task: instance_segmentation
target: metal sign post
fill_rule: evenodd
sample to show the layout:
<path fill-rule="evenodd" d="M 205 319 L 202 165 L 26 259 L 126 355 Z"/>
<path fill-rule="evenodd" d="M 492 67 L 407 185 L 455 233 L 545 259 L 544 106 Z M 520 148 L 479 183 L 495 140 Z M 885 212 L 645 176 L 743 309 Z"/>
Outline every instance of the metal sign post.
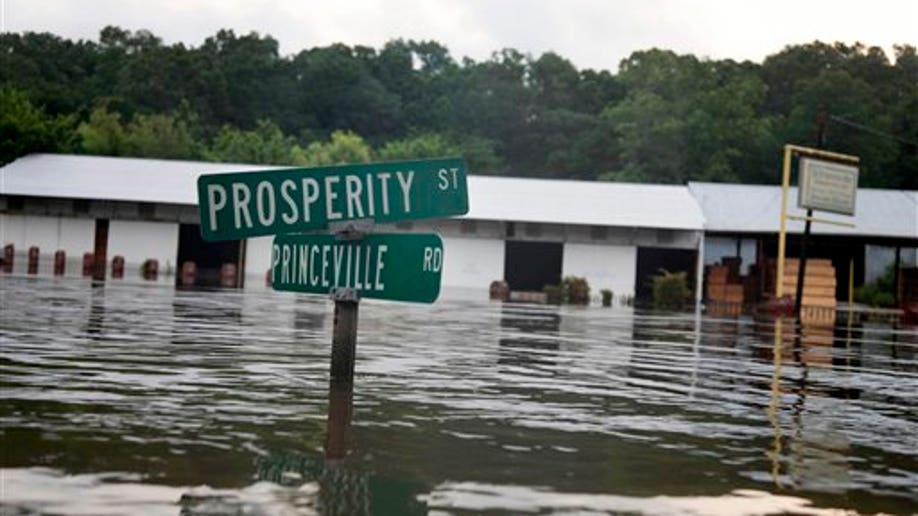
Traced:
<path fill-rule="evenodd" d="M 837 213 L 853 215 L 857 178 L 856 165 L 860 162 L 858 157 L 789 144 L 784 146 L 782 174 L 782 189 L 779 230 L 775 296 L 779 302 L 784 296 L 784 275 L 786 248 L 786 228 L 788 219 L 806 221 L 805 232 L 801 243 L 805 249 L 807 237 L 810 231 L 810 226 L 812 221 L 850 227 L 854 224 L 830 220 L 813 218 L 812 213 L 813 208 Z M 817 159 L 801 160 L 807 168 L 815 169 L 805 182 L 801 182 L 801 196 L 797 203 L 808 210 L 806 217 L 791 216 L 787 214 L 792 159 L 794 155 Z M 794 314 L 799 320 L 802 298 L 806 254 L 804 249 L 798 269 L 798 278 Z M 850 169 L 854 169 L 854 174 L 850 174 Z"/>
<path fill-rule="evenodd" d="M 274 290 L 330 295 L 335 304 L 330 374 L 333 383 L 352 383 L 354 372 L 359 300 L 365 298 L 431 303 L 439 296 L 444 255 L 442 238 L 435 234 L 368 234 L 374 223 L 444 217 L 468 213 L 468 190 L 465 163 L 460 159 L 424 160 L 202 175 L 198 180 L 198 195 L 202 237 L 207 241 L 230 240 L 273 234 L 271 280 Z M 326 230 L 327 234 L 301 234 L 312 230 Z"/>
<path fill-rule="evenodd" d="M 466 168 L 462 159 L 437 159 L 432 160 L 361 164 L 326 167 L 281 169 L 249 172 L 208 174 L 198 177 L 198 199 L 201 235 L 205 241 L 235 240 L 255 236 L 285 234 L 317 230 L 335 232 L 333 225 L 360 220 L 382 223 L 462 215 L 469 211 Z"/>
<path fill-rule="evenodd" d="M 334 311 L 332 345 L 330 373 L 332 382 L 352 382 L 354 374 L 354 369 L 356 354 L 356 338 L 359 302 L 359 293 L 351 288 L 333 289 L 331 297 L 335 304 Z"/>

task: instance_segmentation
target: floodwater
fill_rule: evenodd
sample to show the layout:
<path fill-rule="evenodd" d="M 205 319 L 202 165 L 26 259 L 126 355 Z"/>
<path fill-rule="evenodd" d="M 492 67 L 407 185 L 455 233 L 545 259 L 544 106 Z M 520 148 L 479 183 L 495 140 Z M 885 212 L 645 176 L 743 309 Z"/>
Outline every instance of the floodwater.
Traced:
<path fill-rule="evenodd" d="M 875 325 L 804 330 L 803 338 L 793 338 L 791 323 L 735 318 L 635 312 L 627 308 L 580 308 L 501 304 L 448 293 L 433 306 L 364 301 L 359 310 L 357 373 L 353 389 L 328 387 L 333 304 L 321 297 L 263 291 L 186 291 L 164 286 L 111 282 L 99 289 L 84 280 L 1 276 L 2 314 L 0 341 L 2 448 L 2 514 L 374 514 L 553 513 L 748 514 L 913 513 L 918 507 L 918 338 L 917 329 Z"/>

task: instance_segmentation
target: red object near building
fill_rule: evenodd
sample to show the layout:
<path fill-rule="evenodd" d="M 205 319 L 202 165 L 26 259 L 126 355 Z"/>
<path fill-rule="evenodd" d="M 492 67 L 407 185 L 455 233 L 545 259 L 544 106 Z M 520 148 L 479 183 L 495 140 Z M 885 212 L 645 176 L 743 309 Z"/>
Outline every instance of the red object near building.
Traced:
<path fill-rule="evenodd" d="M 144 262 L 142 269 L 142 274 L 144 279 L 154 281 L 158 278 L 158 260 L 154 259 L 149 259 Z"/>
<path fill-rule="evenodd" d="M 220 275 L 220 280 L 221 286 L 231 288 L 237 287 L 237 272 L 238 270 L 236 264 L 232 263 L 224 263 L 221 268 Z"/>
<path fill-rule="evenodd" d="M 40 251 L 37 246 L 31 246 L 28 251 L 28 263 L 27 274 L 33 275 L 38 273 Z"/>
<path fill-rule="evenodd" d="M 112 278 L 123 278 L 124 274 L 125 265 L 125 261 L 124 257 L 120 255 L 115 255 L 112 260 Z"/>
<path fill-rule="evenodd" d="M 5 273 L 12 273 L 13 269 L 14 259 L 14 253 L 15 249 L 13 244 L 8 244 L 4 247 L 3 254 L 2 271 Z"/>
<path fill-rule="evenodd" d="M 57 250 L 54 255 L 54 267 L 53 272 L 55 276 L 61 276 L 65 275 L 66 269 L 66 252 L 63 250 Z"/>
<path fill-rule="evenodd" d="M 94 254 L 90 252 L 86 252 L 83 256 L 82 267 L 82 276 L 92 276 L 93 272 L 94 264 Z"/>
<path fill-rule="evenodd" d="M 196 266 L 195 262 L 189 261 L 185 261 L 182 265 L 180 277 L 180 284 L 183 286 L 192 286 L 195 284 L 197 273 Z"/>

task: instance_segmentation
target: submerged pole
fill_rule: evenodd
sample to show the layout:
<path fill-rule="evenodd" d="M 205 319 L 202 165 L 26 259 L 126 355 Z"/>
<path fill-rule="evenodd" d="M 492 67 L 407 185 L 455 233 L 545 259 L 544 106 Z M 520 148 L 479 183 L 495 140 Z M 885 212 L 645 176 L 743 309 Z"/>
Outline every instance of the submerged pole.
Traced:
<path fill-rule="evenodd" d="M 340 382 L 353 383 L 356 349 L 356 339 L 358 316 L 359 297 L 358 292 L 352 289 L 333 289 L 331 296 L 335 302 L 331 362 L 330 374 L 332 382 Z"/>
<path fill-rule="evenodd" d="M 349 440 L 349 433 L 352 419 L 353 399 L 353 385 L 349 383 L 330 381 L 329 389 L 328 412 L 325 445 L 325 458 L 333 460 L 342 459 L 347 455 Z"/>
<path fill-rule="evenodd" d="M 342 287 L 333 287 L 330 292 L 330 298 L 335 302 L 330 373 L 331 382 L 338 382 L 353 383 L 356 355 L 356 340 L 360 291 L 354 288 Z M 372 220 L 362 219 L 329 226 L 336 233 L 336 240 L 348 242 L 354 242 L 362 240 L 372 226 Z"/>

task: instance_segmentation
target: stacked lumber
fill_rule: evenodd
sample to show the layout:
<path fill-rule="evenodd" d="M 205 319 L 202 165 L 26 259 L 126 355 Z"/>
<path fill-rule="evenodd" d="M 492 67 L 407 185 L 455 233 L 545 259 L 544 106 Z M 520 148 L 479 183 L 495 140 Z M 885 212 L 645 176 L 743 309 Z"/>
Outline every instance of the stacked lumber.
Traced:
<path fill-rule="evenodd" d="M 807 259 L 801 305 L 801 318 L 805 320 L 809 319 L 815 321 L 834 319 L 837 302 L 835 297 L 836 293 L 836 275 L 834 267 L 829 259 Z M 785 294 L 794 297 L 796 293 L 799 267 L 799 259 L 786 259 L 783 278 L 783 287 Z"/>
<path fill-rule="evenodd" d="M 706 296 L 709 312 L 714 315 L 740 315 L 744 301 L 744 286 L 729 265 L 715 265 L 708 268 L 707 277 L 707 289 Z"/>

